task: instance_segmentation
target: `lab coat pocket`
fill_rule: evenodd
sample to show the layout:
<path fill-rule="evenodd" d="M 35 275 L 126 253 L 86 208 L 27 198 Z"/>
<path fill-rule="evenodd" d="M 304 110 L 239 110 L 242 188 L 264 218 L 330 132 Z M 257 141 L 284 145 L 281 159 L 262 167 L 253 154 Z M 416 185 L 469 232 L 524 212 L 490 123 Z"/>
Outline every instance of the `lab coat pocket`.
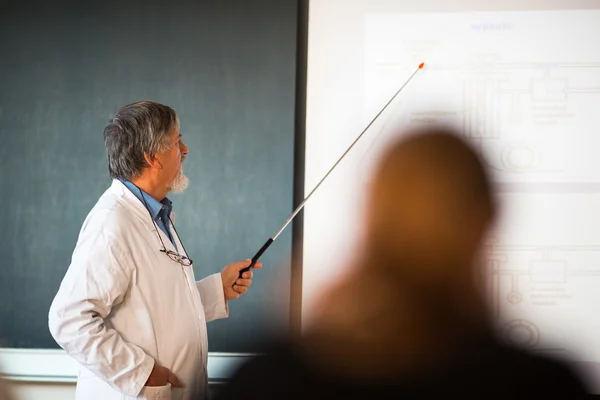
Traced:
<path fill-rule="evenodd" d="M 172 400 L 171 391 L 171 384 L 167 382 L 167 385 L 163 386 L 145 386 L 140 393 L 135 399 L 142 400 Z"/>

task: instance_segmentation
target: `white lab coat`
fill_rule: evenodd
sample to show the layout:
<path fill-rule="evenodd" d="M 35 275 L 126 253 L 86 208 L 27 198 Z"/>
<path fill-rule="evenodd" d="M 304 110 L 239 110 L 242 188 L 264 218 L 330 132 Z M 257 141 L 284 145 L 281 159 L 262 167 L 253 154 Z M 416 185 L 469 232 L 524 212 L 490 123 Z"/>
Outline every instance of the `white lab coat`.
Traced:
<path fill-rule="evenodd" d="M 214 274 L 196 283 L 192 267 L 185 267 L 171 260 L 161 249 L 158 233 L 168 249 L 175 250 L 167 236 L 154 225 L 146 208 L 130 190 L 119 181 L 115 179 L 111 186 L 101 197 L 84 222 L 68 269 L 49 311 L 49 327 L 54 340 L 80 364 L 76 393 L 76 400 L 173 399 L 198 400 L 204 398 L 207 392 L 207 337 L 206 322 L 228 316 L 228 308 L 224 296 L 220 274 Z M 184 389 L 166 387 L 143 387 L 156 360 L 158 364 L 170 369 L 184 385 Z M 184 249 L 175 231 L 171 229 L 181 255 Z"/>

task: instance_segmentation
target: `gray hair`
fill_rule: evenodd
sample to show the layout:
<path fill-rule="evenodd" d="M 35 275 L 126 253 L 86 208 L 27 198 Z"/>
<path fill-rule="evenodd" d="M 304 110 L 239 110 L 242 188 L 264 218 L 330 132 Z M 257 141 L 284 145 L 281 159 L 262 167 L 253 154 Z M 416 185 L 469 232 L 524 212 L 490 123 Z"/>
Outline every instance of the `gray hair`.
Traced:
<path fill-rule="evenodd" d="M 108 157 L 108 166 L 110 177 L 114 179 L 130 180 L 138 177 L 144 168 L 148 167 L 144 154 L 151 156 L 166 150 L 169 146 L 169 140 L 173 131 L 179 127 L 179 120 L 175 111 L 170 107 L 151 101 L 140 101 L 123 106 L 110 121 L 104 130 L 104 139 Z"/>

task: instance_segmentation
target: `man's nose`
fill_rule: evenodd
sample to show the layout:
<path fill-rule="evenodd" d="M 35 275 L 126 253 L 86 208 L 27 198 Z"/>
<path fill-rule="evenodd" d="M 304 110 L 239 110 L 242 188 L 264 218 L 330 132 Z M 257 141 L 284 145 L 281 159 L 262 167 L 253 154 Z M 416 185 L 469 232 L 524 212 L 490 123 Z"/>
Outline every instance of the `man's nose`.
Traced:
<path fill-rule="evenodd" d="M 180 141 L 180 150 L 183 155 L 187 155 L 189 153 L 189 149 L 186 144 L 182 141 Z"/>

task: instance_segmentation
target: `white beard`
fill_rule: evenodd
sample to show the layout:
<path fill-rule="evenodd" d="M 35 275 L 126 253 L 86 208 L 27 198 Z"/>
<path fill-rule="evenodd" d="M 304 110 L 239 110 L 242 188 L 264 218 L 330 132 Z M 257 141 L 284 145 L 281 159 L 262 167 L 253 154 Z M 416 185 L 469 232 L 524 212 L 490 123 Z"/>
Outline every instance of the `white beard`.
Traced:
<path fill-rule="evenodd" d="M 183 173 L 183 169 L 180 169 L 179 173 L 171 184 L 170 186 L 170 190 L 174 193 L 182 193 L 187 189 L 189 182 L 189 178 Z"/>

